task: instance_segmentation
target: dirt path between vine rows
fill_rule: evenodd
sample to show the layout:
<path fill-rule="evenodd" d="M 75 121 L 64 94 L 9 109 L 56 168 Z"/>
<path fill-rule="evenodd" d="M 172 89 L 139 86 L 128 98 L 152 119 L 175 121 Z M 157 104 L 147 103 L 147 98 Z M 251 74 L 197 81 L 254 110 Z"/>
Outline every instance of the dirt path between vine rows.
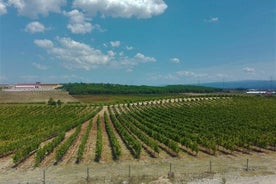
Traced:
<path fill-rule="evenodd" d="M 69 163 L 74 164 L 76 162 L 77 158 L 78 149 L 81 142 L 81 140 L 85 133 L 89 123 L 89 121 L 86 121 L 86 122 L 82 124 L 81 130 L 79 134 L 76 139 L 70 147 L 62 159 L 62 161 L 58 164 L 63 165 L 65 165 Z"/>
<path fill-rule="evenodd" d="M 96 124 L 97 118 L 97 114 L 92 120 L 93 123 L 92 126 L 86 146 L 84 151 L 83 160 L 79 163 L 83 163 L 88 164 L 94 161 L 95 155 L 96 145 L 97 129 L 97 122 Z"/>

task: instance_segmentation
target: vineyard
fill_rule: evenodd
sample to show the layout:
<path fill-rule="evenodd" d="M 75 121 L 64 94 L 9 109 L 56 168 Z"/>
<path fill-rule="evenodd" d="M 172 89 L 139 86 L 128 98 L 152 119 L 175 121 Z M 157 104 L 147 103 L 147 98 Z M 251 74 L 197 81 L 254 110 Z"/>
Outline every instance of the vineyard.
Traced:
<path fill-rule="evenodd" d="M 154 159 L 172 157 L 183 157 L 189 155 L 195 158 L 205 155 L 215 156 L 219 154 L 249 154 L 253 152 L 275 152 L 276 140 L 276 98 L 261 97 L 231 96 L 226 97 L 218 96 L 199 97 L 187 97 L 146 101 L 138 103 L 118 104 L 103 107 L 86 104 L 70 104 L 59 106 L 55 106 L 28 104 L 0 104 L 0 160 L 9 158 L 13 161 L 12 166 L 19 167 L 27 163 L 34 167 L 73 163 L 110 162 L 118 160 L 149 159 Z"/>

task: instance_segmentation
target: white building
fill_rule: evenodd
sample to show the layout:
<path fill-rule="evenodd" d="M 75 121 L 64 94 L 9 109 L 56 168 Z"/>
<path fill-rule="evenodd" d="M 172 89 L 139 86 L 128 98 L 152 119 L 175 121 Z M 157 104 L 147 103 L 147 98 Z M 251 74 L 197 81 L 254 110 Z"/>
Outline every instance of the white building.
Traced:
<path fill-rule="evenodd" d="M 39 82 L 35 83 L 22 83 L 11 86 L 9 89 L 5 89 L 5 91 L 42 91 L 53 90 L 59 87 L 61 87 L 61 85 L 57 84 L 42 84 Z"/>

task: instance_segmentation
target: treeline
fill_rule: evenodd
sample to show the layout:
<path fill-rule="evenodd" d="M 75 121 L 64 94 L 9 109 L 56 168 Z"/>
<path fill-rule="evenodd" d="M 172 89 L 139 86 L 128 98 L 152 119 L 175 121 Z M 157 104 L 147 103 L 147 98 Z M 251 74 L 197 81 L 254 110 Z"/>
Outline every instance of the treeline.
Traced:
<path fill-rule="evenodd" d="M 191 85 L 170 85 L 162 87 L 154 86 L 146 86 L 144 85 L 140 86 L 130 85 L 110 84 L 106 84 L 86 83 L 68 83 L 62 85 L 61 89 L 68 91 L 71 95 L 79 95 L 100 94 L 162 94 L 183 93 L 191 93 L 189 92 L 198 93 L 209 93 L 218 92 L 222 90 L 217 88 L 199 86 Z"/>

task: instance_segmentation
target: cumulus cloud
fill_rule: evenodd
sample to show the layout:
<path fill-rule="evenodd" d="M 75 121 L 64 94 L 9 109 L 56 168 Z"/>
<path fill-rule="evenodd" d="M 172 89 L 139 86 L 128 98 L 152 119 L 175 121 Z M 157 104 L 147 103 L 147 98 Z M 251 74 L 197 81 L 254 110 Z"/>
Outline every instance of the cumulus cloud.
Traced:
<path fill-rule="evenodd" d="M 83 34 L 88 33 L 92 31 L 92 24 L 86 21 L 90 20 L 86 18 L 85 18 L 84 14 L 78 10 L 76 10 L 76 9 L 69 12 L 64 12 L 64 15 L 70 18 L 70 22 L 67 26 L 67 27 L 72 33 L 77 34 Z"/>
<path fill-rule="evenodd" d="M 245 67 L 244 69 L 243 67 L 243 71 L 247 73 L 255 73 L 255 69 L 250 67 Z"/>
<path fill-rule="evenodd" d="M 133 69 L 131 68 L 129 68 L 126 70 L 128 73 L 133 72 Z"/>
<path fill-rule="evenodd" d="M 215 23 L 219 22 L 219 18 L 217 17 L 212 17 L 208 19 L 205 21 L 211 23 Z"/>
<path fill-rule="evenodd" d="M 135 55 L 135 59 L 136 59 L 140 62 L 148 63 L 149 62 L 154 62 L 157 60 L 153 57 L 148 57 L 140 53 L 138 53 Z"/>
<path fill-rule="evenodd" d="M 197 75 L 193 72 L 189 71 L 179 71 L 175 73 L 177 73 L 177 75 L 182 76 L 189 77 L 193 77 Z"/>
<path fill-rule="evenodd" d="M 111 50 L 110 50 L 107 52 L 110 57 L 113 57 L 117 54 Z"/>
<path fill-rule="evenodd" d="M 75 69 L 90 70 L 104 65 L 105 66 L 114 67 L 120 69 L 126 69 L 129 71 L 134 69 L 134 67 L 140 64 L 145 64 L 150 62 L 154 62 L 157 60 L 153 57 L 148 57 L 141 53 L 138 53 L 132 57 L 126 56 L 123 52 L 117 53 L 111 50 L 109 50 L 105 53 L 100 50 L 94 48 L 89 45 L 74 40 L 68 37 L 64 37 L 60 38 L 59 37 L 54 41 L 46 39 L 40 39 L 34 40 L 34 44 L 43 49 L 52 57 L 52 56 L 56 58 L 63 63 L 64 66 L 69 69 Z M 33 64 L 34 66 L 39 67 L 38 65 Z"/>
<path fill-rule="evenodd" d="M 7 7 L 6 3 L 5 3 L 1 0 L 0 1 L 0 16 L 7 13 L 7 8 L 5 7 Z"/>
<path fill-rule="evenodd" d="M 49 69 L 45 66 L 38 63 L 34 63 L 36 62 L 32 63 L 32 65 L 36 68 L 40 70 L 45 70 Z"/>
<path fill-rule="evenodd" d="M 41 40 L 35 40 L 34 43 L 38 46 L 45 49 L 49 49 L 53 48 L 54 44 L 53 43 L 51 40 L 43 39 Z"/>
<path fill-rule="evenodd" d="M 110 44 L 112 47 L 119 47 L 121 43 L 119 42 L 121 41 L 111 41 Z"/>
<path fill-rule="evenodd" d="M 133 47 L 131 46 L 126 46 L 126 49 L 129 50 L 133 50 Z"/>
<path fill-rule="evenodd" d="M 156 60 L 155 58 L 146 56 L 144 54 L 138 53 L 135 55 L 130 57 L 124 54 L 124 52 L 119 52 L 114 59 L 115 59 L 115 62 L 113 63 L 117 68 L 121 68 L 126 69 L 127 72 L 132 72 L 136 66 L 140 65 L 141 64 L 146 64 L 150 62 L 155 62 Z"/>
<path fill-rule="evenodd" d="M 35 21 L 30 23 L 25 27 L 25 31 L 33 34 L 34 33 L 41 33 L 45 31 L 46 29 L 44 25 L 37 21 Z"/>
<path fill-rule="evenodd" d="M 107 0 L 74 0 L 73 5 L 73 7 L 79 8 L 93 16 L 96 16 L 98 12 L 99 13 L 103 16 L 119 17 L 126 18 L 134 17 L 141 18 L 150 18 L 153 16 L 159 15 L 163 13 L 167 8 L 167 7 L 166 3 L 162 0 Z"/>
<path fill-rule="evenodd" d="M 46 16 L 50 13 L 48 12 L 60 13 L 61 11 L 61 6 L 65 5 L 66 4 L 66 0 L 8 0 L 9 5 L 10 5 L 14 6 L 17 10 L 19 15 L 20 15 L 32 18 L 37 18 L 40 16 L 38 15 Z"/>
<path fill-rule="evenodd" d="M 172 58 L 171 57 L 170 62 L 178 64 L 179 62 L 180 64 L 180 59 L 178 58 Z"/>
<path fill-rule="evenodd" d="M 64 66 L 71 69 L 82 69 L 89 70 L 96 67 L 99 65 L 107 64 L 110 60 L 110 56 L 108 55 L 103 54 L 100 50 L 95 49 L 86 44 L 75 41 L 70 38 L 57 38 L 57 44 L 52 44 L 54 43 L 50 40 L 35 40 L 34 43 L 38 46 L 44 49 L 50 54 L 63 61 L 64 61 Z"/>
<path fill-rule="evenodd" d="M 106 29 L 102 28 L 99 24 L 94 24 L 93 27 L 93 29 L 103 33 L 104 32 L 106 32 Z"/>
<path fill-rule="evenodd" d="M 208 75 L 209 74 L 200 73 L 196 73 L 189 71 L 180 71 L 176 72 L 177 75 L 181 77 L 207 77 Z"/>

